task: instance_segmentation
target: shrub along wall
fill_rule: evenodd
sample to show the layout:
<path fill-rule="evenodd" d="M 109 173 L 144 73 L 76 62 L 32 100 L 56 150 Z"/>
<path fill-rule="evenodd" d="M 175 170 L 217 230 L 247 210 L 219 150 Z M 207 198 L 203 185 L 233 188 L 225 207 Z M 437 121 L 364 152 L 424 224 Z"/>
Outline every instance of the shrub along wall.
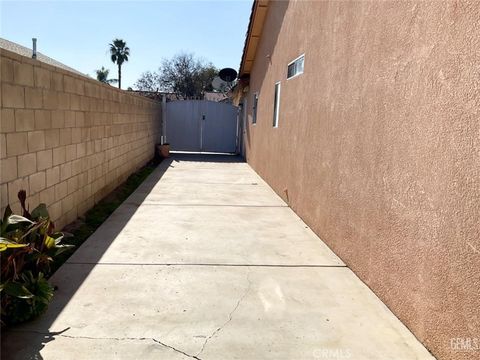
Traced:
<path fill-rule="evenodd" d="M 76 219 L 136 170 L 145 164 L 154 156 L 155 144 L 159 141 L 161 129 L 161 104 L 76 74 L 13 53 L 2 49 L 0 54 L 1 72 L 1 132 L 0 136 L 1 154 L 0 193 L 2 214 L 8 202 L 16 213 L 20 210 L 17 192 L 24 188 L 28 194 L 27 202 L 31 208 L 42 202 L 47 204 L 52 218 L 58 228 Z"/>

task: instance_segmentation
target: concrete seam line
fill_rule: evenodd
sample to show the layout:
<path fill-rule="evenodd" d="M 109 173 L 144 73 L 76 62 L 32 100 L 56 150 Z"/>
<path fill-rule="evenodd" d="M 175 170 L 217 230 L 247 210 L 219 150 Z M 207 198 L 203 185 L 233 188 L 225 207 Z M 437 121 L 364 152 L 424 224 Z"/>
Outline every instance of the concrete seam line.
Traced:
<path fill-rule="evenodd" d="M 236 205 L 220 204 L 182 204 L 160 203 L 143 203 L 139 204 L 131 202 L 126 202 L 122 204 L 126 204 L 140 206 L 169 206 L 176 207 L 174 206 L 185 207 L 240 207 L 248 207 L 271 208 L 289 208 L 289 206 L 287 205 L 244 205 L 240 204 Z"/>
<path fill-rule="evenodd" d="M 194 184 L 213 185 L 233 185 L 252 186 L 258 186 L 258 183 L 237 183 L 217 182 L 204 182 L 186 181 L 182 181 L 181 184 Z M 163 179 L 162 184 L 178 184 L 178 181 L 168 180 L 164 180 Z"/>
<path fill-rule="evenodd" d="M 314 264 L 310 265 L 306 264 L 303 265 L 299 264 L 291 264 L 293 265 L 285 264 L 232 264 L 210 263 L 119 263 L 105 262 L 101 263 L 93 262 L 70 262 L 68 261 L 64 264 L 75 265 L 92 265 L 115 266 L 194 266 L 217 267 L 272 267 L 295 268 L 347 268 L 347 265 L 330 265 Z"/>

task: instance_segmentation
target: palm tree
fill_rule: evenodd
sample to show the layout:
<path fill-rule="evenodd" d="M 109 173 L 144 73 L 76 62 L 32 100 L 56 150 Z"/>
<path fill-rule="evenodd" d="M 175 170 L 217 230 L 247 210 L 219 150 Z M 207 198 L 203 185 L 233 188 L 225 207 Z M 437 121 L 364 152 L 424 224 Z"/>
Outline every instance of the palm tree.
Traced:
<path fill-rule="evenodd" d="M 118 66 L 118 88 L 121 88 L 121 67 L 124 62 L 128 61 L 128 57 L 130 54 L 130 49 L 126 46 L 126 42 L 120 39 L 114 39 L 112 43 L 109 44 L 110 48 L 111 60 L 114 64 L 115 62 Z"/>
<path fill-rule="evenodd" d="M 96 74 L 97 80 L 104 83 L 111 84 L 117 82 L 117 79 L 108 79 L 109 71 L 109 69 L 105 69 L 102 65 L 102 68 L 97 70 L 96 69 Z"/>

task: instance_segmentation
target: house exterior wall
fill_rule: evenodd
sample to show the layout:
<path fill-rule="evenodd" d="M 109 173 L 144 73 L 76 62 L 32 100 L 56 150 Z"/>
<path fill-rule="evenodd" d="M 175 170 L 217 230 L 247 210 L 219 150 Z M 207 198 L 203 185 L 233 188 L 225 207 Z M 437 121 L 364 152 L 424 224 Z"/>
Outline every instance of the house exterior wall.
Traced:
<path fill-rule="evenodd" d="M 247 161 L 304 220 L 386 304 L 436 356 L 442 359 L 479 359 L 480 349 L 461 349 L 462 338 L 480 346 L 480 55 L 480 2 L 473 1 L 445 2 L 317 1 L 271 2 L 251 73 L 247 96 L 248 123 L 244 137 Z M 304 74 L 286 81 L 287 64 L 305 52 Z M 281 80 L 279 128 L 272 128 L 274 84 Z M 252 125 L 253 95 L 259 92 L 257 124 Z"/>
<path fill-rule="evenodd" d="M 1 77 L 1 94 L 0 143 L 1 147 L 0 194 L 0 209 L 2 213 L 8 203 L 17 214 L 20 210 L 17 192 L 24 188 L 28 195 L 27 201 L 31 209 L 42 202 L 47 204 L 52 218 L 58 229 L 74 220 L 126 179 L 129 175 L 152 159 L 161 133 L 161 104 L 79 75 L 16 54 L 2 49 L 0 53 Z"/>

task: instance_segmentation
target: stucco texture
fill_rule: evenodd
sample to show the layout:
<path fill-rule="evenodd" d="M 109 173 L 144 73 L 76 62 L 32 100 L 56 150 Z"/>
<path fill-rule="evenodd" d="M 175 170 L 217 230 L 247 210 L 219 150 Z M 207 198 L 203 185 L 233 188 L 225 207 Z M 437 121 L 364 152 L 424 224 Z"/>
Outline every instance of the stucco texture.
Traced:
<path fill-rule="evenodd" d="M 480 1 L 453 2 L 389 2 L 299 1 L 295 2 L 271 2 L 253 66 L 247 96 L 248 112 L 245 139 L 247 161 L 305 221 L 361 278 L 439 359 L 480 359 L 480 349 L 459 349 L 457 339 L 476 340 L 480 346 L 480 120 Z M 287 81 L 287 63 L 305 52 L 305 73 Z M 272 128 L 274 85 L 281 80 L 279 128 Z M 252 126 L 252 97 L 259 92 L 257 124 Z"/>

